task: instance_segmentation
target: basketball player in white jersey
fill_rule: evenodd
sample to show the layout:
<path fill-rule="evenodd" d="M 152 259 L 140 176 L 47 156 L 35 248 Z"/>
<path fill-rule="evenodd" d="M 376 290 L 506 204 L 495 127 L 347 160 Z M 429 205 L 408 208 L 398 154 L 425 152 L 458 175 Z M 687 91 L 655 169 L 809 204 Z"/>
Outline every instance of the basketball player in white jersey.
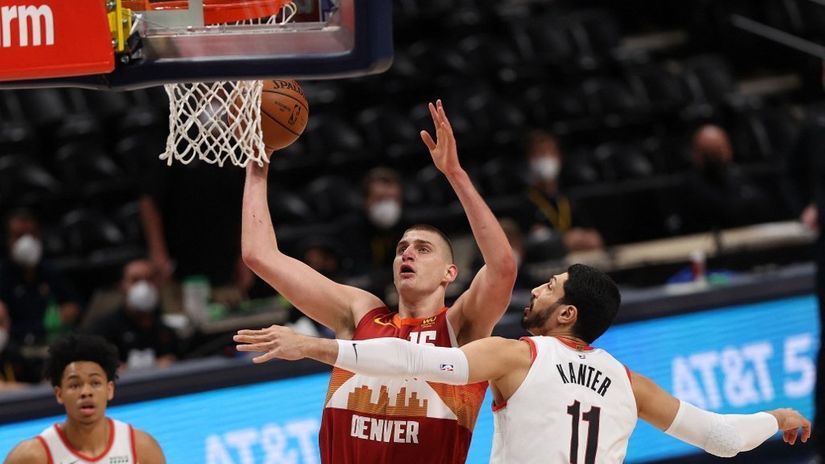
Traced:
<path fill-rule="evenodd" d="M 65 407 L 67 417 L 63 423 L 50 426 L 34 438 L 19 443 L 7 457 L 5 464 L 85 464 L 89 463 L 106 464 L 165 464 L 165 458 L 157 442 L 148 433 L 134 429 L 131 425 L 108 418 L 105 414 L 107 405 L 114 395 L 114 382 L 119 362 L 116 348 L 100 337 L 87 335 L 70 335 L 53 343 L 49 350 L 46 373 L 53 386 L 56 400 Z"/>
<path fill-rule="evenodd" d="M 758 446 L 779 430 L 783 430 L 786 443 L 794 444 L 802 427 L 801 441 L 806 442 L 810 435 L 810 423 L 796 411 L 784 409 L 745 415 L 719 414 L 702 410 L 675 398 L 647 378 L 630 371 L 607 352 L 589 346 L 612 324 L 620 303 L 619 290 L 607 275 L 591 267 L 577 264 L 532 291 L 533 298 L 523 317 L 523 325 L 533 336 L 515 340 L 496 337 L 481 339 L 458 348 L 446 348 L 413 344 L 405 341 L 385 338 L 366 340 L 325 340 L 297 335 L 278 325 L 258 331 L 241 331 L 235 338 L 241 351 L 264 352 L 254 360 L 262 363 L 272 358 L 297 359 L 308 357 L 365 375 L 421 378 L 425 380 L 453 384 L 489 380 L 494 397 L 495 430 L 491 462 L 517 464 L 623 462 L 629 438 L 639 417 L 668 434 L 718 456 L 729 457 Z"/>

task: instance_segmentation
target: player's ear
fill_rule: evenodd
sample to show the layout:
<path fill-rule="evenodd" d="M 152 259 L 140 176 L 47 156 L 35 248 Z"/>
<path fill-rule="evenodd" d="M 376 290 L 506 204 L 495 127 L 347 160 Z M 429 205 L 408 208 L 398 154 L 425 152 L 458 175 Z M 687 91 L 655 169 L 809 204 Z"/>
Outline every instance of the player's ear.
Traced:
<path fill-rule="evenodd" d="M 559 308 L 558 317 L 558 323 L 566 325 L 573 325 L 577 320 L 578 311 L 576 306 L 572 305 L 564 305 Z"/>
<path fill-rule="evenodd" d="M 62 399 L 62 390 L 60 386 L 54 386 L 53 389 L 57 403 L 62 405 L 64 403 Z"/>
<path fill-rule="evenodd" d="M 448 283 L 452 283 L 457 278 L 458 274 L 458 269 L 456 265 L 454 264 L 450 264 L 447 268 L 445 272 L 445 279 Z"/>
<path fill-rule="evenodd" d="M 113 381 L 108 381 L 107 384 L 107 400 L 110 401 L 113 399 L 115 386 Z"/>

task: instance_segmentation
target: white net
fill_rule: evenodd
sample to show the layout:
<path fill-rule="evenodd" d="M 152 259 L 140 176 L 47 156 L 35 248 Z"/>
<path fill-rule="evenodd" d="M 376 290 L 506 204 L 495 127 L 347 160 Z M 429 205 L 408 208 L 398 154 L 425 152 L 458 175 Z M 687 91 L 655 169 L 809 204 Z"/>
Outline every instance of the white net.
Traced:
<path fill-rule="evenodd" d="M 243 168 L 251 161 L 262 165 L 269 160 L 265 150 L 261 131 L 260 114 L 262 81 L 220 81 L 218 82 L 176 83 L 164 85 L 170 105 L 169 134 L 167 138 L 166 151 L 159 157 L 169 165 L 176 161 L 187 164 L 196 159 L 221 166 L 228 162 Z M 288 3 L 276 16 L 239 22 L 232 25 L 284 24 L 291 21 L 297 11 L 295 3 Z"/>
<path fill-rule="evenodd" d="M 262 83 L 258 81 L 234 81 L 228 82 L 168 84 L 164 86 L 170 100 L 170 124 L 166 150 L 160 157 L 170 165 L 176 160 L 186 165 L 195 159 L 222 166 L 228 161 L 237 166 L 245 167 L 250 160 L 261 165 L 268 160 L 264 148 L 260 126 L 260 104 Z"/>

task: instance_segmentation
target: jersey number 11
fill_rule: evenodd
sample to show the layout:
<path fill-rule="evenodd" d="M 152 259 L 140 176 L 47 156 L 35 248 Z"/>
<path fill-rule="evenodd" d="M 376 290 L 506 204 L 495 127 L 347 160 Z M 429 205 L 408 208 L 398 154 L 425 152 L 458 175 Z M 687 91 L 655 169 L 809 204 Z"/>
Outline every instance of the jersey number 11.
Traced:
<path fill-rule="evenodd" d="M 580 419 L 588 422 L 588 426 L 584 464 L 595 464 L 596 453 L 598 441 L 599 429 L 600 408 L 593 405 L 588 412 L 581 413 L 581 403 L 577 400 L 567 407 L 567 413 L 572 416 L 571 424 L 572 428 L 571 434 L 570 453 L 570 464 L 578 464 L 579 434 L 579 427 Z"/>

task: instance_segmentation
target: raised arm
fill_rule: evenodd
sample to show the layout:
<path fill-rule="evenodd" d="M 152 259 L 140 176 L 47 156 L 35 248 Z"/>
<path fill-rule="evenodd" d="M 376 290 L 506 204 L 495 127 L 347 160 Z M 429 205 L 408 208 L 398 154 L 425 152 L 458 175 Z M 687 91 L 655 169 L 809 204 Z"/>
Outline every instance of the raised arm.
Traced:
<path fill-rule="evenodd" d="M 711 454 L 722 457 L 730 457 L 758 446 L 775 434 L 777 430 L 782 430 L 784 442 L 795 444 L 800 428 L 802 429 L 801 441 L 806 442 L 811 434 L 811 423 L 795 411 L 790 409 L 780 409 L 752 414 L 719 414 L 702 410 L 685 402 L 678 400 L 649 379 L 636 373 L 632 373 L 631 380 L 640 418 L 670 435 L 678 439 L 700 448 Z"/>
<path fill-rule="evenodd" d="M 380 338 L 365 340 L 332 340 L 300 335 L 285 327 L 274 325 L 268 328 L 259 330 L 242 330 L 234 337 L 239 351 L 264 353 L 252 359 L 257 363 L 263 363 L 275 358 L 290 360 L 309 358 L 357 373 L 371 376 L 401 378 L 415 377 L 430 381 L 457 385 L 485 381 L 498 382 L 514 375 L 522 375 L 519 383 L 529 369 L 531 360 L 530 349 L 527 343 L 498 337 L 483 338 L 458 348 L 449 348 L 415 344 L 405 340 L 393 338 Z"/>
<path fill-rule="evenodd" d="M 242 257 L 247 266 L 293 304 L 297 308 L 309 317 L 333 330 L 341 338 L 350 338 L 358 321 L 368 310 L 384 305 L 379 298 L 363 290 L 333 282 L 302 262 L 283 254 L 279 249 L 268 206 L 267 195 L 267 176 L 268 166 L 260 167 L 255 163 L 248 164 L 243 200 L 242 225 Z"/>
<path fill-rule="evenodd" d="M 492 329 L 507 309 L 516 277 L 516 264 L 507 238 L 498 221 L 473 185 L 468 175 L 461 166 L 458 159 L 456 144 L 451 125 L 445 113 L 442 103 L 439 99 L 435 106 L 430 102 L 429 107 L 435 127 L 436 141 L 425 131 L 421 131 L 421 137 L 429 150 L 435 165 L 445 176 L 458 197 L 468 219 L 475 240 L 481 252 L 485 264 L 474 278 L 468 290 L 455 302 L 450 313 L 450 322 L 458 332 L 458 341 L 460 345 L 490 335 Z"/>

